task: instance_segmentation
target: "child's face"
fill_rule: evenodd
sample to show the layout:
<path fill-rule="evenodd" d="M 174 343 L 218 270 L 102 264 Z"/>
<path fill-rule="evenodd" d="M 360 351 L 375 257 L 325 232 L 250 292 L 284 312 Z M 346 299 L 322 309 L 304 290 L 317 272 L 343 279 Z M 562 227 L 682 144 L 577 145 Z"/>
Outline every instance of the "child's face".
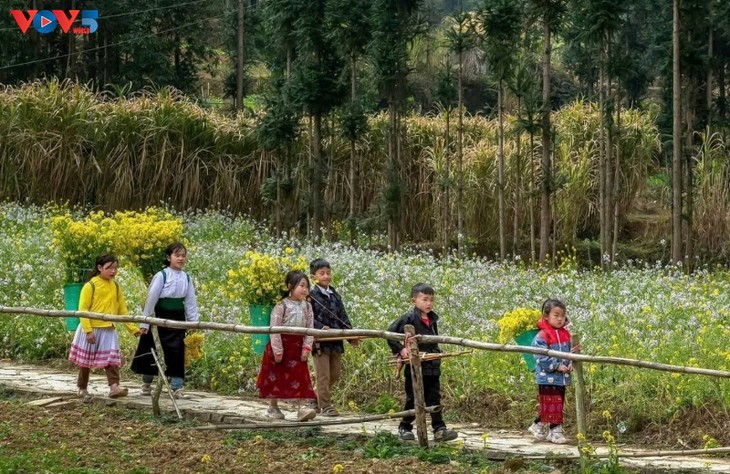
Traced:
<path fill-rule="evenodd" d="M 550 311 L 545 317 L 549 325 L 554 328 L 561 328 L 565 325 L 567 320 L 565 312 L 562 308 L 554 307 Z"/>
<path fill-rule="evenodd" d="M 181 270 L 185 264 L 187 256 L 186 255 L 186 250 L 180 249 L 171 254 L 171 255 L 167 257 L 170 263 L 170 267 L 177 270 Z"/>
<path fill-rule="evenodd" d="M 413 304 L 422 314 L 426 314 L 432 311 L 434 302 L 434 295 L 429 295 L 424 293 L 420 293 L 415 297 L 413 299 Z"/>
<path fill-rule="evenodd" d="M 291 299 L 298 301 L 304 300 L 308 296 L 309 292 L 309 284 L 307 279 L 303 279 L 291 290 L 290 295 Z"/>
<path fill-rule="evenodd" d="M 329 286 L 331 281 L 332 275 L 331 268 L 324 267 L 315 271 L 313 276 L 316 283 L 317 284 L 325 288 Z"/>
<path fill-rule="evenodd" d="M 98 265 L 97 268 L 99 272 L 100 277 L 106 280 L 110 280 L 114 278 L 117 273 L 118 269 L 118 262 L 110 262 L 103 265 Z"/>

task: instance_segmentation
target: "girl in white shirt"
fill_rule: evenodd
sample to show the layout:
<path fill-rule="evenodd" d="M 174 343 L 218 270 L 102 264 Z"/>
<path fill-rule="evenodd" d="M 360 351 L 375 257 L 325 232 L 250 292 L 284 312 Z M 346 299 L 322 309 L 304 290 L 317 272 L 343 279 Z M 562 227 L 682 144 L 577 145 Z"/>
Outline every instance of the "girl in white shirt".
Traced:
<path fill-rule="evenodd" d="M 154 315 L 156 318 L 197 322 L 199 318 L 194 286 L 190 278 L 183 270 L 187 257 L 187 248 L 179 242 L 166 247 L 166 268 L 156 274 L 151 281 L 145 306 L 143 312 L 144 317 Z M 166 370 L 165 375 L 171 378 L 171 385 L 175 398 L 184 399 L 190 398 L 184 391 L 185 361 L 185 352 L 184 341 L 187 331 L 180 329 L 157 327 L 164 355 Z M 152 335 L 147 324 L 140 324 L 142 334 L 131 367 L 132 371 L 142 375 L 143 383 L 141 393 L 145 395 L 151 394 L 151 384 L 158 373 L 158 369 L 150 350 L 155 347 Z"/>

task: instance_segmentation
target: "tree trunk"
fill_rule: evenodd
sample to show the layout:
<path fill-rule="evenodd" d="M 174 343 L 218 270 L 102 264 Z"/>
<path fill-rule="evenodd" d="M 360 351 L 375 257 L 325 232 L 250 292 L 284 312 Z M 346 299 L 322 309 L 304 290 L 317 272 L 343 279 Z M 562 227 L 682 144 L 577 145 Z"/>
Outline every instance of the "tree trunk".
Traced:
<path fill-rule="evenodd" d="M 448 253 L 450 245 L 450 189 L 451 185 L 450 176 L 451 164 L 450 141 L 450 108 L 448 104 L 445 113 L 445 143 L 444 147 L 445 159 L 445 180 L 443 193 L 443 210 L 442 214 L 443 222 L 443 249 L 444 255 Z"/>
<path fill-rule="evenodd" d="M 398 128 L 396 94 L 393 92 L 389 106 L 389 128 L 388 173 L 388 209 L 388 231 L 390 250 L 395 251 L 397 247 L 397 228 L 399 219 L 399 203 L 397 202 L 396 189 L 399 185 L 397 175 L 397 160 L 398 138 L 399 132 Z"/>
<path fill-rule="evenodd" d="M 504 170 L 504 129 L 502 104 L 503 100 L 503 88 L 502 81 L 500 78 L 498 86 L 498 125 L 499 129 L 498 134 L 498 198 L 499 228 L 500 258 L 503 262 L 506 258 L 506 233 L 505 210 L 505 204 L 504 193 L 505 189 Z"/>
<path fill-rule="evenodd" d="M 238 0 L 237 34 L 237 70 L 236 97 L 235 106 L 236 110 L 242 110 L 243 106 L 243 90 L 244 80 L 243 76 L 244 72 L 244 0 Z"/>
<path fill-rule="evenodd" d="M 356 156 L 356 141 L 351 136 L 350 145 L 349 194 L 349 216 L 348 216 L 350 232 L 350 245 L 354 245 L 355 241 L 355 222 L 354 222 L 356 211 L 356 167 L 357 163 Z M 351 104 L 354 109 L 357 99 L 357 83 L 356 78 L 357 56 L 353 53 L 351 56 Z"/>
<path fill-rule="evenodd" d="M 551 132 L 550 128 L 551 92 L 550 78 L 551 36 L 549 19 L 547 16 L 543 19 L 544 23 L 544 47 L 543 70 L 543 110 L 541 123 L 542 125 L 542 185 L 541 208 L 540 231 L 540 263 L 544 264 L 549 255 L 549 242 L 551 211 L 550 207 L 551 191 Z"/>
<path fill-rule="evenodd" d="M 521 212 L 521 190 L 522 182 L 521 175 L 522 171 L 521 146 L 521 132 L 518 132 L 516 136 L 515 188 L 514 195 L 513 237 L 512 249 L 513 255 L 513 260 L 519 253 L 520 214 Z M 519 117 L 521 113 L 521 99 L 518 95 L 517 100 L 517 117 Z"/>
<path fill-rule="evenodd" d="M 682 259 L 682 168 L 681 153 L 682 149 L 681 140 L 681 90 L 679 30 L 680 26 L 679 9 L 679 0 L 673 0 L 673 134 L 672 179 L 672 236 L 671 257 L 672 263 L 679 263 Z"/>
<path fill-rule="evenodd" d="M 307 207 L 306 214 L 307 218 L 306 220 L 307 238 L 311 238 L 314 232 L 313 227 L 313 216 L 312 214 L 313 210 L 311 198 L 311 189 L 313 181 L 312 172 L 314 165 L 313 166 L 314 158 L 314 142 L 313 137 L 314 133 L 313 118 L 310 114 L 308 118 L 309 143 L 308 152 L 307 175 L 310 193 L 310 198 Z"/>
<path fill-rule="evenodd" d="M 710 126 L 712 123 L 712 99 L 713 65 L 713 44 L 714 40 L 713 29 L 713 21 L 712 12 L 710 8 L 709 18 L 708 51 L 708 64 L 706 86 L 707 125 Z"/>
<path fill-rule="evenodd" d="M 464 185 L 463 162 L 463 53 L 460 49 L 458 56 L 459 62 L 458 83 L 457 87 L 458 91 L 458 112 L 457 135 L 457 216 L 457 255 L 461 257 L 463 250 L 464 224 L 464 215 L 463 192 Z"/>
<path fill-rule="evenodd" d="M 320 241 L 324 205 L 323 198 L 323 177 L 324 169 L 322 149 L 322 116 L 320 112 L 313 114 L 313 135 L 312 139 L 313 147 L 313 166 L 311 176 L 311 193 L 310 197 L 312 208 L 312 219 L 313 235 L 316 241 Z"/>
<path fill-rule="evenodd" d="M 535 224 L 535 208 L 534 199 L 536 190 L 535 189 L 535 163 L 534 148 L 535 150 L 534 141 L 534 133 L 530 130 L 530 152 L 529 157 L 530 173 L 529 196 L 528 203 L 529 209 L 530 231 L 530 260 L 533 265 L 536 259 Z"/>
<path fill-rule="evenodd" d="M 606 132 L 605 121 L 605 54 L 604 45 L 601 43 L 601 48 L 599 64 L 599 166 L 598 170 L 599 190 L 599 195 L 600 259 L 600 263 L 601 269 L 605 269 L 606 262 L 604 257 L 607 251 L 606 243 L 607 239 L 606 234 L 607 230 L 605 226 L 606 220 L 606 161 L 605 136 Z"/>
<path fill-rule="evenodd" d="M 76 36 L 71 29 L 67 35 L 68 45 L 68 54 L 67 58 L 66 67 L 65 77 L 69 78 L 73 77 L 74 66 L 75 62 L 75 50 Z M 71 10 L 76 10 L 76 0 L 71 0 Z"/>
<path fill-rule="evenodd" d="M 717 79 L 719 96 L 718 94 L 718 118 L 721 120 L 725 120 L 727 116 L 726 114 L 727 108 L 727 104 L 726 102 L 727 98 L 725 82 L 725 72 L 726 62 L 724 59 L 720 65 L 719 64 Z"/>
<path fill-rule="evenodd" d="M 689 151 L 693 149 L 693 144 L 695 115 L 695 106 L 697 102 L 695 94 L 699 86 L 699 80 L 689 79 L 687 90 L 684 95 L 685 102 L 684 107 L 686 133 L 685 137 L 686 143 L 683 153 L 685 161 L 686 171 L 684 174 L 683 190 L 686 198 L 684 218 L 685 222 L 685 247 L 684 254 L 685 258 L 684 265 L 685 271 L 691 272 L 693 265 L 693 228 L 692 224 L 693 218 L 693 176 L 692 163 L 693 159 Z"/>
<path fill-rule="evenodd" d="M 612 198 L 613 210 L 613 235 L 611 249 L 612 256 L 617 255 L 618 251 L 617 244 L 618 246 L 619 222 L 620 217 L 619 212 L 620 173 L 621 153 L 621 112 L 622 100 L 620 86 L 617 82 L 617 97 L 616 139 L 616 143 L 613 186 Z"/>
<path fill-rule="evenodd" d="M 613 147 L 613 133 L 611 124 L 609 123 L 606 129 L 606 150 L 604 163 L 605 165 L 605 178 L 606 182 L 605 187 L 605 210 L 604 214 L 605 218 L 605 250 L 608 255 L 607 264 L 614 262 L 614 256 L 611 250 L 612 225 L 613 215 L 612 217 L 613 203 L 613 174 L 612 169 L 614 152 Z M 611 97 L 612 91 L 612 83 L 610 75 L 606 79 L 606 97 Z"/>

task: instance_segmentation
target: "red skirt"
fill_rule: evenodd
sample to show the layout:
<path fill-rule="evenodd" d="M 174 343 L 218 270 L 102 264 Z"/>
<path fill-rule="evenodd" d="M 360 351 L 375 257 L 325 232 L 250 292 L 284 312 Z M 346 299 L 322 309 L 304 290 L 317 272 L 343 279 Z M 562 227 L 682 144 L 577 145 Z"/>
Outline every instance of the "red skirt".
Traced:
<path fill-rule="evenodd" d="M 270 341 L 266 346 L 263 356 L 262 365 L 258 377 L 256 386 L 259 390 L 259 398 L 278 399 L 316 399 L 316 395 L 313 389 L 307 362 L 301 361 L 301 356 L 304 336 L 287 335 L 281 334 L 284 351 L 282 361 L 276 364 Z"/>
<path fill-rule="evenodd" d="M 539 405 L 540 421 L 544 423 L 558 424 L 559 425 L 563 423 L 563 416 L 565 393 L 565 386 L 538 385 L 539 393 Z"/>

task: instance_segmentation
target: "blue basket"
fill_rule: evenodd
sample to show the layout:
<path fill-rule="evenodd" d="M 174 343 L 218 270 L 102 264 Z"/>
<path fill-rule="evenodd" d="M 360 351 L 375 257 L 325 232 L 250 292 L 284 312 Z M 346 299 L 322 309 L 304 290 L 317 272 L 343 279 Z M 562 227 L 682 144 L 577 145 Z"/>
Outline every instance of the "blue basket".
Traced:
<path fill-rule="evenodd" d="M 514 337 L 516 344 L 522 346 L 532 346 L 532 343 L 535 337 L 540 331 L 536 329 L 532 330 L 526 331 Z M 536 366 L 535 356 L 531 353 L 521 353 L 526 363 L 528 368 L 531 372 L 535 370 Z"/>

